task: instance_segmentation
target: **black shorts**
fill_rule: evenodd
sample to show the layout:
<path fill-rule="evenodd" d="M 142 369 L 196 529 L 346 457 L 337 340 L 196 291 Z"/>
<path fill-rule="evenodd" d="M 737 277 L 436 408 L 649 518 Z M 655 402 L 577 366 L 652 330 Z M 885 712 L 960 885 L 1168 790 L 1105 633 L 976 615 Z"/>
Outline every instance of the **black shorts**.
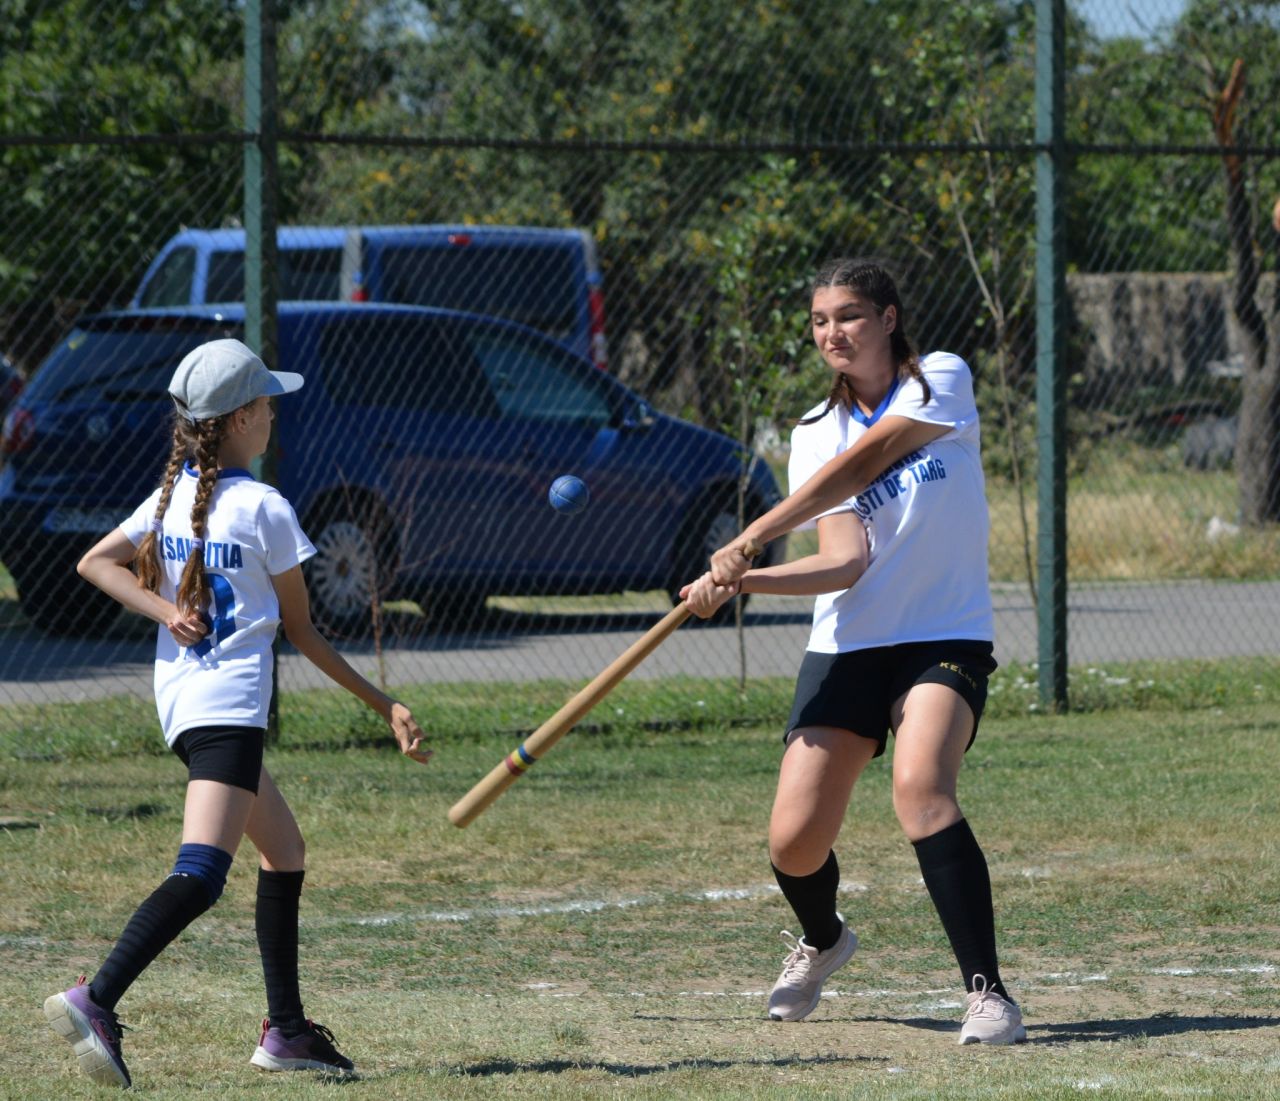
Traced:
<path fill-rule="evenodd" d="M 212 780 L 257 793 L 263 758 L 265 729 L 246 726 L 214 726 L 189 729 L 179 735 L 172 749 L 188 768 L 189 780 Z"/>
<path fill-rule="evenodd" d="M 974 727 L 969 743 L 973 743 L 986 701 L 988 678 L 997 666 L 991 642 L 972 640 L 948 640 L 900 644 L 832 654 L 807 651 L 798 674 L 793 707 L 787 724 L 785 738 L 799 727 L 826 726 L 844 729 L 878 742 L 875 756 L 883 755 L 890 730 L 890 710 L 893 703 L 916 684 L 937 683 L 953 688 L 966 702 L 974 714 Z"/>

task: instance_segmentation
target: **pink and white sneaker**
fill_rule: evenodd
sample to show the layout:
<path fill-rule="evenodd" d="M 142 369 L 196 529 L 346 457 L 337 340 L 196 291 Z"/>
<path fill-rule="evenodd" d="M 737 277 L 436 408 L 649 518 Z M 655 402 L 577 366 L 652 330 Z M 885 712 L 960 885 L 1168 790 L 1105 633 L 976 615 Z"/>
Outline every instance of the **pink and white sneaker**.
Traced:
<path fill-rule="evenodd" d="M 1026 1029 L 1023 1025 L 1021 1012 L 1018 1006 L 988 989 L 985 977 L 981 975 L 974 975 L 974 990 L 966 995 L 967 1005 L 963 1020 L 959 1043 L 963 1045 L 978 1043 L 1001 1045 L 1021 1043 L 1027 1039 Z"/>

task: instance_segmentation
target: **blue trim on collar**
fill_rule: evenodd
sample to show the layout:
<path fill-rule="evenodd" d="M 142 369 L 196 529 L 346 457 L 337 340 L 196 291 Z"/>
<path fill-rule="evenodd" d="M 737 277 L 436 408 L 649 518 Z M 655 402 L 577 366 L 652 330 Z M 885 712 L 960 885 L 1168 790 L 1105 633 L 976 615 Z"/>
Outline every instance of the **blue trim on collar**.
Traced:
<path fill-rule="evenodd" d="M 900 376 L 895 375 L 893 382 L 874 412 L 868 416 L 861 411 L 855 404 L 851 410 L 851 414 L 857 422 L 866 427 L 874 425 L 884 413 L 899 387 L 901 380 Z"/>
<path fill-rule="evenodd" d="M 217 480 L 239 478 L 252 478 L 253 476 L 250 470 L 242 468 L 223 468 L 218 471 Z M 183 473 L 194 478 L 199 476 L 196 469 L 190 462 L 184 463 Z"/>

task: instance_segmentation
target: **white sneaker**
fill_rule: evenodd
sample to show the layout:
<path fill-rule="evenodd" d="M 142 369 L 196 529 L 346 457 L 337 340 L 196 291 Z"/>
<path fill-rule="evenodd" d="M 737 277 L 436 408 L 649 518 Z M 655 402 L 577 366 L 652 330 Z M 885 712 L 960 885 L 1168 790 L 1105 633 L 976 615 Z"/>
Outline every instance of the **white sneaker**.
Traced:
<path fill-rule="evenodd" d="M 823 984 L 829 976 L 850 960 L 858 945 L 857 937 L 838 914 L 842 924 L 841 936 L 833 946 L 823 951 L 815 949 L 785 930 L 781 934 L 790 951 L 784 962 L 783 969 L 770 994 L 768 1002 L 768 1016 L 774 1020 L 798 1021 L 807 1016 L 818 1004 Z"/>
<path fill-rule="evenodd" d="M 1024 1042 L 1027 1036 L 1019 1007 L 987 988 L 987 981 L 983 975 L 974 975 L 974 991 L 967 995 L 967 1006 L 963 1020 L 959 1044 L 964 1045 L 978 1043 L 1006 1045 Z"/>

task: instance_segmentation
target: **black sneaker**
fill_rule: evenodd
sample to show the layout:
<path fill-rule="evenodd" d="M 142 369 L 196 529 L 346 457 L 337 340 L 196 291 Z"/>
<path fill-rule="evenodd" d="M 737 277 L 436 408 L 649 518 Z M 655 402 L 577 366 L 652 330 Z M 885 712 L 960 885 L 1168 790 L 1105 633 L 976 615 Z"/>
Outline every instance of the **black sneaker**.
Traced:
<path fill-rule="evenodd" d="M 250 1061 L 252 1065 L 266 1071 L 315 1070 L 331 1075 L 353 1077 L 355 1073 L 354 1063 L 336 1049 L 333 1035 L 328 1028 L 308 1020 L 304 1032 L 288 1037 L 281 1029 L 271 1026 L 270 1021 L 264 1018 L 259 1043 Z"/>

